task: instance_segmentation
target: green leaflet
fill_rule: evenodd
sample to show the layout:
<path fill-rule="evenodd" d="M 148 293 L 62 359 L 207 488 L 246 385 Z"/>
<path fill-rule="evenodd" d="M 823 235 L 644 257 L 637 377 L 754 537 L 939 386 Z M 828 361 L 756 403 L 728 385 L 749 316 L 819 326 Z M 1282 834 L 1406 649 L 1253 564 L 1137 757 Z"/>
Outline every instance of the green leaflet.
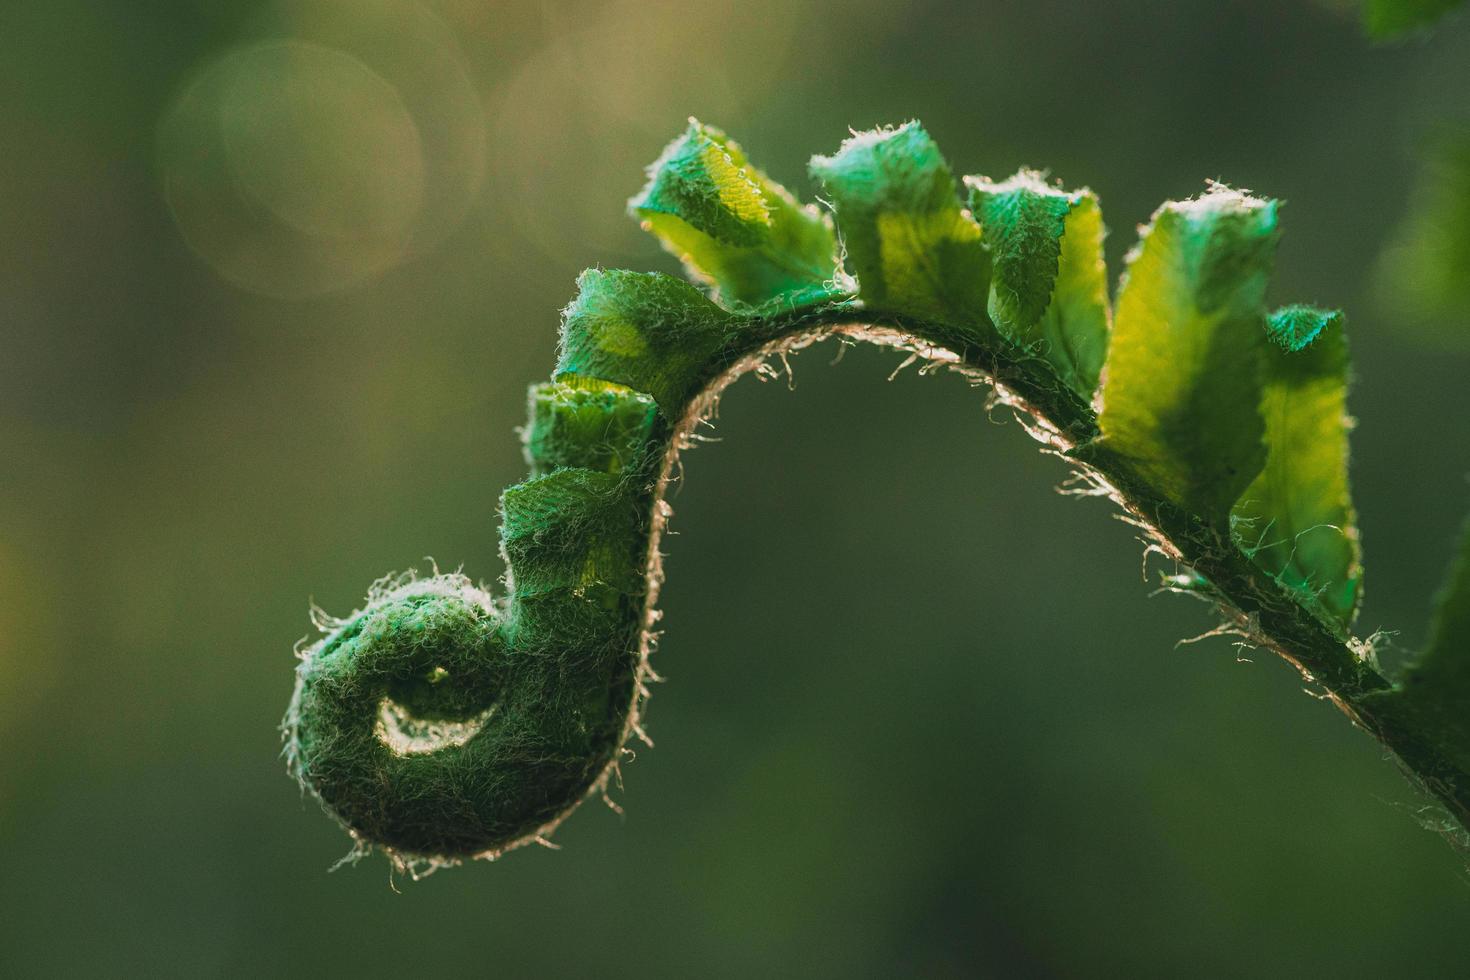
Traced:
<path fill-rule="evenodd" d="M 1219 527 L 1227 526 L 1232 505 L 1260 471 L 1265 457 L 1260 413 L 1263 298 L 1277 237 L 1277 205 L 1218 186 L 1194 201 L 1165 203 L 1156 213 L 1131 255 L 1119 295 L 1101 395 L 1100 438 L 1074 451 L 1083 460 L 1112 463 L 1187 513 Z"/>
<path fill-rule="evenodd" d="M 970 190 L 970 208 L 980 225 L 993 264 L 987 310 L 996 327 L 1008 339 L 1022 347 L 1039 351 L 1073 390 L 1087 399 L 1095 391 L 1106 352 L 1109 326 L 1107 275 L 1102 249 L 1105 231 L 1096 197 L 1088 190 L 1068 192 L 1048 185 L 1037 172 L 1024 170 L 1000 184 L 978 177 L 964 178 Z"/>
<path fill-rule="evenodd" d="M 1376 38 L 1388 38 L 1416 28 L 1426 27 L 1436 21 L 1447 12 L 1460 4 L 1463 0 L 1365 0 L 1363 11 L 1364 24 L 1369 34 Z"/>
<path fill-rule="evenodd" d="M 830 221 L 811 206 L 802 207 L 786 189 L 749 164 L 740 148 L 720 130 L 691 119 L 688 130 L 672 142 L 648 171 L 648 183 L 629 203 L 629 210 L 681 260 L 693 279 L 714 285 L 719 300 L 756 306 L 781 296 L 794 303 L 823 295 L 836 272 L 836 248 Z"/>
<path fill-rule="evenodd" d="M 577 467 L 617 474 L 636 465 L 648 449 L 658 410 L 652 397 L 610 382 L 568 374 L 559 380 L 532 386 L 529 392 L 529 422 L 523 433 L 526 459 L 536 477 L 560 468 Z"/>
<path fill-rule="evenodd" d="M 1347 477 L 1349 420 L 1345 413 L 1348 360 L 1340 313 L 1293 305 L 1270 314 L 1267 323 L 1270 339 L 1264 358 L 1261 408 L 1268 451 L 1264 468 L 1235 505 L 1232 516 L 1237 540 L 1257 564 L 1345 627 L 1351 624 L 1358 604 L 1361 580 L 1359 545 Z"/>
<path fill-rule="evenodd" d="M 952 326 L 966 328 L 976 341 L 987 341 L 994 335 L 985 309 L 990 267 L 978 226 L 959 204 L 954 176 L 930 137 L 916 121 L 897 128 L 858 133 L 844 142 L 835 156 L 814 156 L 810 165 L 813 175 L 823 181 L 834 203 L 849 271 L 857 276 L 861 299 L 871 308 L 931 317 Z"/>
<path fill-rule="evenodd" d="M 616 475 L 577 468 L 567 468 L 511 486 L 502 494 L 502 547 L 514 578 L 515 594 L 533 595 L 560 589 L 583 590 L 596 585 L 605 585 L 626 594 L 635 594 L 642 585 L 641 551 L 644 520 L 637 494 Z"/>
<path fill-rule="evenodd" d="M 1426 168 L 1419 180 L 1412 209 L 1383 257 L 1380 278 L 1385 307 L 1398 320 L 1408 320 L 1412 325 L 1460 347 L 1470 345 L 1470 231 L 1470 131 L 1445 132 L 1429 148 Z"/>
<path fill-rule="evenodd" d="M 1428 647 L 1408 669 L 1393 690 L 1373 696 L 1375 706 L 1408 727 L 1432 735 L 1441 751 L 1465 771 L 1470 773 L 1470 520 L 1462 528 L 1457 554 L 1437 598 Z"/>
<path fill-rule="evenodd" d="M 579 296 L 564 310 L 560 354 L 553 378 L 563 382 L 569 373 L 614 382 L 651 395 L 666 416 L 677 417 L 694 393 L 711 377 L 711 357 L 728 341 L 739 319 L 722 310 L 691 284 L 666 275 L 615 270 L 588 270 L 578 278 Z"/>

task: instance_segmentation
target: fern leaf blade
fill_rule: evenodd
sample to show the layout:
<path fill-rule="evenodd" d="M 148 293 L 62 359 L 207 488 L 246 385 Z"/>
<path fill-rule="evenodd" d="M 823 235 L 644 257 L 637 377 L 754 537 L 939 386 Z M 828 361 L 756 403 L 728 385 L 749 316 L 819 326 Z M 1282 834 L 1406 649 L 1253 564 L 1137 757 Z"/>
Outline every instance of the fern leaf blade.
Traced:
<path fill-rule="evenodd" d="M 849 272 L 857 277 L 860 296 L 868 308 L 929 317 L 962 329 L 975 341 L 989 343 L 997 337 L 986 310 L 990 260 L 982 247 L 980 228 L 959 204 L 956 180 L 934 142 L 917 122 L 896 128 L 859 133 L 846 141 L 834 156 L 812 158 L 811 173 L 823 182 L 834 204 Z"/>
<path fill-rule="evenodd" d="M 1099 439 L 1075 451 L 1083 460 L 1107 458 L 1186 513 L 1218 527 L 1227 526 L 1232 505 L 1260 471 L 1266 457 L 1260 413 L 1263 299 L 1277 236 L 1276 204 L 1217 186 L 1198 199 L 1161 206 L 1132 254 L 1119 294 L 1105 370 Z"/>
<path fill-rule="evenodd" d="M 1252 559 L 1305 601 L 1345 627 L 1351 624 L 1357 609 L 1361 583 L 1360 549 L 1347 476 L 1349 420 L 1345 413 L 1348 360 L 1340 313 L 1293 305 L 1274 312 L 1268 318 L 1269 343 L 1264 356 L 1261 412 L 1266 428 L 1267 459 L 1262 470 L 1235 505 L 1231 516 L 1237 542 Z"/>
<path fill-rule="evenodd" d="M 1087 399 L 1096 389 L 1107 346 L 1109 319 L 1106 271 L 1102 249 L 1105 232 L 1097 199 L 1088 191 L 1069 192 L 1047 185 L 1038 173 L 1023 170 L 1005 182 L 995 183 L 982 178 L 966 177 L 972 211 L 980 225 L 993 265 L 988 305 L 991 320 L 1005 337 L 1022 348 L 1037 349 L 1075 392 Z"/>
<path fill-rule="evenodd" d="M 651 441 L 658 410 L 652 397 L 618 384 L 569 373 L 556 381 L 531 386 L 529 393 L 529 423 L 523 431 L 524 454 L 534 476 L 546 475 L 559 468 L 576 467 L 616 474 L 637 466 Z"/>
<path fill-rule="evenodd" d="M 713 286 L 718 300 L 734 305 L 759 306 L 780 298 L 801 302 L 829 291 L 836 267 L 836 246 L 830 222 L 812 206 L 801 206 L 791 193 L 749 163 L 742 150 L 719 129 L 691 120 L 687 131 L 670 143 L 658 160 L 648 168 L 648 183 L 629 203 L 629 211 L 674 254 L 681 259 L 693 280 Z"/>
<path fill-rule="evenodd" d="M 695 286 L 668 275 L 620 270 L 588 270 L 578 278 L 579 294 L 564 311 L 559 356 L 553 378 L 560 381 L 573 374 L 612 382 L 652 396 L 665 416 L 678 411 L 708 378 L 711 357 L 724 343 L 737 319 L 707 298 Z"/>

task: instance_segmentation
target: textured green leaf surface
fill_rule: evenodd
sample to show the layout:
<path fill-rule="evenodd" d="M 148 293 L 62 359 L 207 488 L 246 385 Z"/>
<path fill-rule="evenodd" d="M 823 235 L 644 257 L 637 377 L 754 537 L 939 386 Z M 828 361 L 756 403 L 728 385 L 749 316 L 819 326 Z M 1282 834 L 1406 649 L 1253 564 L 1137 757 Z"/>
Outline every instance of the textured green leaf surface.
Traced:
<path fill-rule="evenodd" d="M 976 340 L 993 336 L 986 309 L 990 261 L 982 245 L 979 227 L 959 203 L 955 178 L 931 138 L 917 122 L 897 128 L 864 132 L 848 139 L 834 156 L 812 158 L 811 173 L 822 181 L 834 205 L 844 247 L 846 271 L 857 277 L 861 299 L 871 308 L 932 317 L 948 324 L 972 328 Z"/>
<path fill-rule="evenodd" d="M 629 202 L 630 211 L 682 261 L 692 277 L 715 287 L 717 298 L 726 302 L 759 305 L 781 296 L 795 302 L 822 294 L 836 271 L 835 239 L 828 219 L 811 206 L 801 206 L 786 189 L 749 164 L 741 149 L 721 131 L 691 119 L 688 130 L 667 147 L 662 155 L 649 169 L 647 186 Z"/>
<path fill-rule="evenodd" d="M 1436 608 L 1427 649 L 1406 672 L 1394 690 L 1378 696 L 1382 708 L 1406 724 L 1433 737 L 1442 751 L 1465 771 L 1470 773 L 1470 520 L 1462 528 L 1457 552 L 1445 582 L 1436 599 Z"/>
<path fill-rule="evenodd" d="M 1277 205 L 1217 186 L 1197 200 L 1161 206 L 1131 256 L 1120 292 L 1106 365 L 1099 439 L 1076 451 L 1083 459 L 1109 460 L 1188 513 L 1215 525 L 1226 525 L 1232 505 L 1260 471 L 1265 458 L 1260 411 L 1263 299 L 1277 238 Z"/>
<path fill-rule="evenodd" d="M 1106 352 L 1109 323 L 1107 276 L 1102 249 L 1105 232 L 1097 200 L 1089 190 L 1070 192 L 1048 185 L 1038 173 L 1024 170 L 1001 184 L 977 177 L 964 178 L 970 190 L 970 208 L 979 224 L 993 264 L 987 311 L 1004 337 L 1045 357 L 1074 391 L 1088 398 L 1096 388 Z"/>
<path fill-rule="evenodd" d="M 1268 453 L 1264 468 L 1236 504 L 1233 514 L 1237 540 L 1256 563 L 1344 626 L 1351 623 L 1358 604 L 1361 574 L 1358 541 L 1347 476 L 1349 420 L 1346 415 L 1347 355 L 1340 313 L 1293 305 L 1272 313 L 1267 321 L 1270 340 L 1264 356 L 1261 407 Z"/>
<path fill-rule="evenodd" d="M 536 477 L 564 467 L 577 467 L 617 474 L 639 463 L 651 439 L 658 409 L 652 397 L 613 383 L 569 373 L 556 381 L 532 386 L 529 393 L 529 422 L 523 433 L 526 459 Z"/>
<path fill-rule="evenodd" d="M 1364 0 L 1364 23 L 1369 33 L 1376 38 L 1388 38 L 1416 28 L 1426 27 L 1436 21 L 1448 11 L 1460 5 L 1463 0 Z"/>
<path fill-rule="evenodd" d="M 1380 275 L 1383 297 L 1394 322 L 1404 321 L 1459 346 L 1470 346 L 1470 130 L 1443 134 L 1429 147 L 1425 171 L 1420 178 L 1410 213 L 1384 256 Z"/>
<path fill-rule="evenodd" d="M 679 413 L 698 388 L 709 379 L 711 356 L 725 343 L 738 320 L 716 305 L 691 284 L 666 275 L 614 270 L 589 270 L 578 277 L 579 294 L 564 312 L 559 358 L 554 377 L 564 381 L 569 374 L 610 381 L 651 395 L 666 414 Z"/>
<path fill-rule="evenodd" d="M 617 475 L 572 467 L 529 479 L 506 490 L 502 496 L 502 548 L 514 573 L 516 594 L 538 594 L 557 589 L 584 589 L 593 585 L 605 585 L 630 593 L 637 590 L 642 576 L 640 548 L 643 522 L 638 499 Z"/>

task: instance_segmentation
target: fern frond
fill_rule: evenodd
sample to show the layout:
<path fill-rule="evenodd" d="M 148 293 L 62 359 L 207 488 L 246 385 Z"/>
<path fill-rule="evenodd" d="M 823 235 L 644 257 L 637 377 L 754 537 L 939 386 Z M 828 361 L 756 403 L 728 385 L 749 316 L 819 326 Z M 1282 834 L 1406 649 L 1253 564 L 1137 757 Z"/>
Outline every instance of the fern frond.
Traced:
<path fill-rule="evenodd" d="M 1182 563 L 1172 585 L 1218 602 L 1228 631 L 1283 656 L 1382 742 L 1463 823 L 1470 823 L 1470 690 L 1465 653 L 1470 574 L 1461 570 L 1443 602 L 1437 642 L 1401 688 L 1379 675 L 1349 631 L 1362 577 L 1347 478 L 1346 359 L 1339 314 L 1298 306 L 1267 315 L 1263 304 L 1278 232 L 1276 202 L 1215 185 L 1195 200 L 1163 204 L 1133 251 L 1110 314 L 1099 207 L 1091 192 L 1058 190 L 1030 171 L 999 183 L 970 177 L 967 209 L 951 169 L 919 123 L 858 134 L 811 165 L 835 211 L 835 225 L 755 169 L 722 132 L 694 121 L 655 164 L 630 210 L 683 261 L 696 285 L 663 275 L 614 270 L 585 272 L 564 317 L 554 378 L 532 389 L 525 448 L 532 475 L 500 498 L 508 596 L 495 600 L 458 576 L 438 576 L 371 593 L 365 610 L 324 624 L 326 635 L 303 655 L 284 729 L 290 770 L 356 838 L 417 869 L 500 852 L 547 836 L 585 797 L 606 787 L 647 696 L 668 482 L 680 451 L 724 387 L 773 356 L 833 336 L 894 346 L 989 384 L 1051 451 L 1071 457 L 1089 487 L 1114 499 L 1155 550 Z"/>

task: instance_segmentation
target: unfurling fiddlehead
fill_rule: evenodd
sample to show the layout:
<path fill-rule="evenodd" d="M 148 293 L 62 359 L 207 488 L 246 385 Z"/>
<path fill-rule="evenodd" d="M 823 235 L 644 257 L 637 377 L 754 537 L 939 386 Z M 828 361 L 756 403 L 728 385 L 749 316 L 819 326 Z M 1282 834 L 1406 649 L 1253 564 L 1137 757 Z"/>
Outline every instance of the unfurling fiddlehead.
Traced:
<path fill-rule="evenodd" d="M 289 768 L 358 841 L 408 863 L 434 865 L 500 852 L 543 837 L 587 795 L 604 789 L 646 697 L 667 483 L 678 452 L 726 384 L 772 357 L 833 336 L 898 347 L 987 384 L 1050 450 L 1070 460 L 1088 487 L 1115 500 L 1146 533 L 1152 548 L 1181 564 L 1170 584 L 1216 601 L 1232 629 L 1287 658 L 1348 714 L 1379 737 L 1463 824 L 1470 809 L 1463 724 L 1437 721 L 1466 703 L 1460 651 L 1437 655 L 1402 689 L 1375 672 L 1365 645 L 1350 637 L 1361 575 L 1346 477 L 1345 356 L 1339 315 L 1300 306 L 1265 315 L 1263 301 L 1277 235 L 1277 205 L 1217 185 L 1195 200 L 1161 206 L 1130 256 L 1113 312 L 1109 305 L 1101 213 L 1091 192 L 1064 192 L 1027 170 L 1002 183 L 967 177 L 968 208 L 935 145 L 917 124 L 860 134 L 813 164 L 841 228 L 756 170 L 721 132 L 694 122 L 660 157 L 630 208 L 706 289 L 664 275 L 589 270 L 565 312 L 554 380 L 532 387 L 525 450 L 532 474 L 500 498 L 507 597 L 495 599 L 457 574 L 379 584 L 360 613 L 324 625 L 325 637 L 303 653 L 284 730 Z"/>

